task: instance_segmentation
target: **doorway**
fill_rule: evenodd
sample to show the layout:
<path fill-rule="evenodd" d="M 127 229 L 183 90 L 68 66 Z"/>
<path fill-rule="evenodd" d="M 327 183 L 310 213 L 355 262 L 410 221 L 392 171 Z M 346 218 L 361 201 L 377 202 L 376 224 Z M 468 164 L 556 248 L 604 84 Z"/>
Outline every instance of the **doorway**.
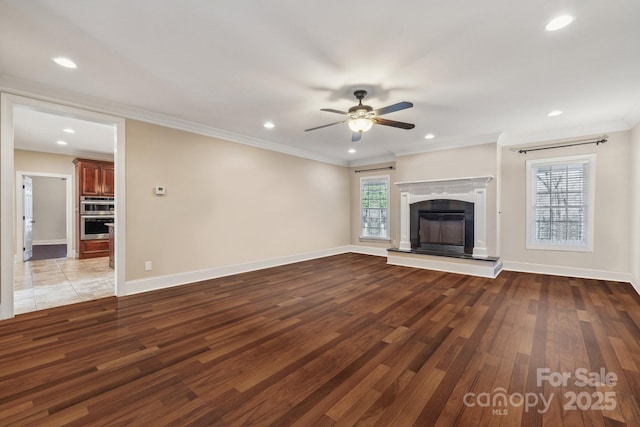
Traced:
<path fill-rule="evenodd" d="M 14 175 L 14 115 L 19 108 L 103 124 L 113 128 L 113 138 L 116 194 L 115 201 L 115 269 L 112 288 L 118 296 L 123 294 L 123 289 L 125 266 L 125 251 L 124 173 L 125 119 L 79 108 L 6 93 L 2 93 L 0 113 L 0 216 L 3 220 L 0 226 L 0 318 L 9 318 L 14 316 L 14 274 L 17 264 L 13 262 L 22 259 L 22 245 L 24 241 L 24 231 L 18 211 L 24 212 L 24 197 L 22 191 L 22 176 L 31 176 L 29 171 L 19 171 Z M 71 257 L 74 238 L 74 218 L 72 176 L 57 177 L 65 178 L 67 189 L 66 194 L 67 202 L 66 229 L 67 256 Z"/>
<path fill-rule="evenodd" d="M 22 261 L 34 259 L 34 245 L 36 250 L 35 259 L 43 259 L 67 257 L 74 257 L 73 232 L 73 179 L 71 175 L 29 171 L 16 171 L 15 177 L 16 213 L 17 222 L 16 233 L 16 254 L 19 262 L 19 254 L 23 252 Z M 64 251 L 46 246 L 61 246 L 64 245 Z M 40 257 L 37 253 L 39 248 L 44 253 Z M 31 184 L 31 192 L 27 187 Z M 27 235 L 30 228 L 31 236 Z"/>

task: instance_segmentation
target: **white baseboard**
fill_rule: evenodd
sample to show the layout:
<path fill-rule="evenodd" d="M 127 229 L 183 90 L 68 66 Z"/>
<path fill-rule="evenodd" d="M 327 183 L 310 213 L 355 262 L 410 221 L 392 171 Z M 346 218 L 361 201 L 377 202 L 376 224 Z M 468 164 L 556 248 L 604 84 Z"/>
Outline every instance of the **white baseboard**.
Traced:
<path fill-rule="evenodd" d="M 386 248 L 352 245 L 348 247 L 350 252 L 361 254 L 378 256 L 385 257 L 387 256 L 387 250 Z"/>
<path fill-rule="evenodd" d="M 632 275 L 628 273 L 616 272 L 601 270 L 577 268 L 573 267 L 558 266 L 537 264 L 508 261 L 503 261 L 503 270 L 510 271 L 543 274 L 570 277 L 574 277 L 592 279 L 623 282 L 634 284 Z M 633 286 L 638 290 L 637 284 Z"/>
<path fill-rule="evenodd" d="M 123 295 L 129 295 L 156 290 L 228 276 L 273 267 L 319 258 L 351 252 L 351 246 L 340 247 L 293 255 L 258 261 L 188 272 L 128 281 L 125 283 Z"/>
<path fill-rule="evenodd" d="M 497 262 L 476 260 L 456 259 L 455 258 L 447 259 L 443 257 L 437 257 L 425 255 L 411 256 L 414 254 L 404 254 L 397 252 L 388 252 L 388 264 L 402 266 L 440 271 L 495 279 L 500 273 L 502 269 L 502 263 L 499 259 Z"/>
<path fill-rule="evenodd" d="M 505 261 L 493 262 L 473 260 L 457 260 L 453 261 L 427 256 L 413 257 L 398 253 L 389 253 L 383 248 L 352 245 L 269 259 L 208 269 L 128 281 L 125 283 L 123 295 L 129 295 L 166 288 L 273 267 L 350 252 L 375 256 L 386 257 L 389 264 L 416 268 L 420 268 L 490 278 L 496 278 L 502 270 L 604 280 L 631 283 L 636 291 L 640 294 L 640 279 L 626 273 L 582 269 Z"/>
<path fill-rule="evenodd" d="M 59 239 L 39 240 L 35 240 L 31 243 L 34 245 L 51 245 L 66 244 L 67 242 L 66 238 L 64 239 Z"/>
<path fill-rule="evenodd" d="M 638 294 L 639 296 L 640 294 L 640 279 L 634 277 L 631 283 L 634 288 Z"/>

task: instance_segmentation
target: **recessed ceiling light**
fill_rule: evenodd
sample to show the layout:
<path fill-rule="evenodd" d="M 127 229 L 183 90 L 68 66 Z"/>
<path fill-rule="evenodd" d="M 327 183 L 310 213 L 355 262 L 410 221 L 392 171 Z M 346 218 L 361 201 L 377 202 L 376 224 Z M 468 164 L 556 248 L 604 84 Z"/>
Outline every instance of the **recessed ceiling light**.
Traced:
<path fill-rule="evenodd" d="M 348 153 L 352 154 L 356 153 L 356 149 L 352 148 L 348 150 Z"/>
<path fill-rule="evenodd" d="M 59 145 L 67 145 L 68 143 L 62 140 L 59 140 L 55 142 Z"/>
<path fill-rule="evenodd" d="M 555 117 L 560 115 L 563 114 L 563 111 L 559 110 L 553 110 L 547 114 L 549 118 L 550 117 Z"/>
<path fill-rule="evenodd" d="M 71 134 L 74 134 L 75 132 L 75 130 L 71 128 L 67 128 L 63 129 L 63 132 Z"/>
<path fill-rule="evenodd" d="M 265 122 L 264 125 L 265 128 L 270 129 L 274 128 L 275 127 L 274 123 L 270 122 Z"/>
<path fill-rule="evenodd" d="M 68 58 L 64 57 L 54 57 L 56 58 L 52 58 L 54 62 L 63 67 L 74 69 L 77 68 L 77 64 L 75 62 Z"/>
<path fill-rule="evenodd" d="M 423 137 L 426 139 L 431 139 L 435 138 L 435 135 L 431 133 L 427 134 Z"/>
<path fill-rule="evenodd" d="M 569 15 L 562 15 L 552 19 L 546 26 L 545 29 L 548 31 L 555 31 L 563 28 L 569 25 L 574 19 L 574 17 Z"/>

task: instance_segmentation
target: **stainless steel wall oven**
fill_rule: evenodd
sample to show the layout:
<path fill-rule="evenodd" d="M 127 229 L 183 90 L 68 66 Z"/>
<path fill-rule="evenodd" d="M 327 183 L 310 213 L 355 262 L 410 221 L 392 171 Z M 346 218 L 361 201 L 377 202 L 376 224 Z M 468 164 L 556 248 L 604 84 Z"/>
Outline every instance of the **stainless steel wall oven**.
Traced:
<path fill-rule="evenodd" d="M 114 215 L 115 205 L 115 199 L 112 197 L 96 197 L 82 196 L 80 199 L 80 215 Z"/>
<path fill-rule="evenodd" d="M 87 240 L 107 239 L 109 236 L 109 231 L 106 224 L 114 222 L 115 200 L 113 197 L 96 197 L 82 196 L 80 199 L 80 240 Z"/>
<path fill-rule="evenodd" d="M 114 222 L 114 215 L 83 215 L 81 218 L 80 229 L 81 227 L 81 240 L 86 240 L 109 239 L 109 231 L 106 224 Z"/>

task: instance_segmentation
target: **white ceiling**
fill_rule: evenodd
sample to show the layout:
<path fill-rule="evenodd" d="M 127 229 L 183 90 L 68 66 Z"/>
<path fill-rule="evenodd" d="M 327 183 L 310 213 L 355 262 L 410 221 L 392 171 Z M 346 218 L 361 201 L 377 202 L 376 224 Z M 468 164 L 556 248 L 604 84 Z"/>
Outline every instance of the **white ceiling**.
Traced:
<path fill-rule="evenodd" d="M 0 1 L 0 87 L 16 92 L 35 93 L 151 121 L 162 122 L 247 143 L 344 164 L 359 164 L 442 147 L 491 142 L 518 143 L 628 129 L 640 120 L 640 2 L 636 0 L 441 1 L 425 0 L 348 2 L 332 0 L 314 2 L 287 0 L 218 2 L 189 0 L 64 0 L 4 1 Z M 355 104 L 352 92 L 360 87 L 371 92 L 365 103 L 377 108 L 402 101 L 413 102 L 414 108 L 385 115 L 388 119 L 416 123 L 413 131 L 376 126 L 353 144 L 346 124 L 304 133 L 304 129 L 341 120 L 339 115 L 320 111 L 320 107 L 344 110 Z M 566 12 L 575 16 L 575 22 L 563 30 L 548 33 L 543 28 L 552 17 Z M 70 57 L 79 64 L 76 70 L 63 69 L 50 60 L 59 55 Z M 558 109 L 565 113 L 550 119 L 547 112 Z M 275 129 L 264 129 L 263 122 L 274 121 Z M 423 139 L 428 132 L 437 135 L 432 141 Z M 355 154 L 346 153 L 353 146 Z"/>
<path fill-rule="evenodd" d="M 113 125 L 108 125 L 21 107 L 14 109 L 14 143 L 16 148 L 20 149 L 94 158 L 113 158 L 115 147 L 115 129 Z M 64 129 L 71 129 L 75 133 L 66 133 Z M 66 142 L 66 145 L 59 145 L 58 141 Z"/>

